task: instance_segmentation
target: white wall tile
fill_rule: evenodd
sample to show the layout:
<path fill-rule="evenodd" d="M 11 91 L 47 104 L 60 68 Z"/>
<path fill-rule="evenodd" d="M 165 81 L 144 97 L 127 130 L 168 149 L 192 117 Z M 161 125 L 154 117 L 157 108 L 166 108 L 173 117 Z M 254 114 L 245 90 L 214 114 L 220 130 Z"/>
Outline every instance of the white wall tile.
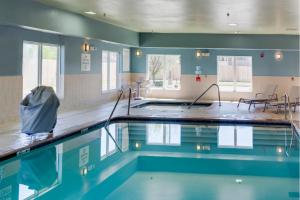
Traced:
<path fill-rule="evenodd" d="M 201 82 L 195 82 L 195 75 L 181 75 L 181 90 L 148 90 L 146 97 L 155 98 L 163 98 L 192 99 L 199 95 L 203 92 L 212 84 L 217 82 L 217 76 L 215 75 L 202 76 Z M 279 97 L 285 93 L 283 92 L 288 92 L 289 88 L 293 85 L 300 85 L 300 78 L 296 76 L 293 82 L 290 77 L 284 77 L 262 76 L 253 76 L 253 91 L 249 93 L 233 92 L 221 92 L 221 100 L 233 100 L 231 101 L 237 100 L 241 97 L 250 97 L 254 95 L 259 92 L 263 91 L 265 86 L 269 84 L 279 84 L 278 92 Z M 213 89 L 207 93 L 202 99 L 209 100 L 217 100 L 217 94 L 216 89 Z M 145 75 L 141 73 L 133 73 L 131 77 L 131 81 L 135 81 L 137 80 L 144 79 Z"/>
<path fill-rule="evenodd" d="M 101 74 L 81 74 L 79 75 L 64 75 L 64 97 L 61 101 L 61 105 L 59 109 L 60 112 L 88 107 L 102 104 L 115 99 L 117 95 L 117 91 L 109 93 L 101 94 Z M 19 104 L 22 99 L 22 76 L 0 76 L 0 89 L 1 93 L 0 100 L 0 124 L 5 123 L 9 121 L 17 121 L 19 118 Z M 128 73 L 126 74 L 121 74 L 120 80 L 120 84 L 130 84 L 130 74 Z"/>

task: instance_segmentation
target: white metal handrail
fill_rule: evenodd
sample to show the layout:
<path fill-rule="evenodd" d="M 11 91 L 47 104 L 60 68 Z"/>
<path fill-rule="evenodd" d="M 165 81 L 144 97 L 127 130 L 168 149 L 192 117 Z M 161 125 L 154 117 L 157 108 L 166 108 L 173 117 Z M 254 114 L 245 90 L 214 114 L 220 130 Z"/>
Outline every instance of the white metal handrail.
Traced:
<path fill-rule="evenodd" d="M 285 102 L 284 101 L 285 105 L 285 119 L 289 121 L 291 125 L 292 134 L 289 146 L 288 148 L 287 143 L 287 137 L 285 137 L 285 152 L 288 157 L 289 155 L 289 153 L 291 148 L 293 144 L 293 140 L 295 135 L 295 133 L 293 125 L 293 115 L 291 109 L 291 105 L 289 97 L 286 93 L 284 96 Z"/>
<path fill-rule="evenodd" d="M 121 153 L 122 151 L 122 150 L 114 138 L 111 134 L 108 128 L 108 126 L 110 123 L 112 117 L 118 104 L 119 104 L 119 102 L 124 92 L 124 89 L 122 89 L 121 88 L 120 93 L 116 102 L 111 113 L 110 113 L 109 117 L 106 122 L 104 127 L 107 133 L 113 141 L 119 150 Z M 132 94 L 132 88 L 128 88 L 129 92 L 128 103 L 127 114 L 129 117 L 130 113 L 131 98 Z"/>
<path fill-rule="evenodd" d="M 291 105 L 290 102 L 289 97 L 286 93 L 284 96 L 285 102 L 285 119 L 290 121 L 291 122 L 293 121 L 293 117 L 291 109 Z M 289 118 L 288 120 L 288 116 L 289 114 Z"/>

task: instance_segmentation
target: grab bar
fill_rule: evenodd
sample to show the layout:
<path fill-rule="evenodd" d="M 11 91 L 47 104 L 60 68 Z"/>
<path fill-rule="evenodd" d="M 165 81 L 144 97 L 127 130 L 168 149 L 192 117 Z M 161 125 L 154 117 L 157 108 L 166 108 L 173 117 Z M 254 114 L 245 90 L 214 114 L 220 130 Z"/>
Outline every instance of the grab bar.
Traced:
<path fill-rule="evenodd" d="M 113 108 L 112 112 L 111 112 L 109 117 L 105 124 L 105 127 L 107 127 L 110 122 L 116 108 L 124 92 L 125 91 L 121 90 L 117 100 Z"/>
<path fill-rule="evenodd" d="M 110 122 L 113 115 L 117 106 L 118 105 L 121 98 L 124 92 L 123 88 L 122 90 L 121 88 L 120 93 L 116 102 L 113 108 L 112 112 L 111 112 L 109 117 L 105 124 L 105 127 L 107 127 Z M 127 110 L 127 114 L 129 117 L 130 113 L 130 107 L 131 103 L 132 89 L 130 88 L 128 88 L 129 92 L 128 103 Z"/>
<path fill-rule="evenodd" d="M 203 96 L 214 86 L 217 87 L 218 93 L 219 106 L 221 106 L 220 93 L 219 87 L 218 85 L 214 83 L 214 84 L 211 85 L 198 97 L 188 106 L 188 110 L 189 109 Z"/>
<path fill-rule="evenodd" d="M 129 92 L 128 103 L 127 114 L 129 117 L 130 113 L 130 108 L 131 100 L 132 90 L 133 89 L 129 88 Z"/>

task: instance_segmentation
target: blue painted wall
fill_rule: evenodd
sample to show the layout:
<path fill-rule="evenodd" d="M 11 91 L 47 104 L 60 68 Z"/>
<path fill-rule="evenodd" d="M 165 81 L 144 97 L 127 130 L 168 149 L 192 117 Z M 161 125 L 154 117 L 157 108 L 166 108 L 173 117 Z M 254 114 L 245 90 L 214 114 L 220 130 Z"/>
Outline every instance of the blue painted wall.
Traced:
<path fill-rule="evenodd" d="M 55 32 L 64 35 L 82 37 L 86 37 L 108 41 L 111 41 L 122 44 L 126 44 L 132 46 L 139 46 L 139 34 L 136 32 L 99 21 L 88 18 L 78 14 L 58 9 L 30 0 L 0 0 L 0 25 L 8 25 L 23 26 L 43 30 Z"/>
<path fill-rule="evenodd" d="M 8 26 L 0 26 L 0 76 L 7 76 L 22 75 L 22 55 L 23 41 L 30 41 L 48 43 L 58 44 L 64 46 L 65 52 L 65 64 L 64 68 L 65 70 L 65 74 L 97 73 L 100 73 L 101 67 L 102 50 L 116 51 L 120 53 L 120 59 L 122 55 L 122 51 L 125 46 L 116 44 L 102 42 L 98 40 L 90 40 L 90 44 L 94 45 L 98 50 L 91 52 L 91 72 L 81 72 L 80 63 L 81 65 L 81 51 L 80 47 L 83 43 L 85 39 L 74 37 L 70 37 L 53 34 L 45 33 L 37 31 L 27 30 L 19 28 Z"/>
<path fill-rule="evenodd" d="M 122 60 L 123 48 L 128 48 L 126 47 L 121 45 L 105 43 L 100 41 L 95 40 L 91 40 L 89 41 L 91 45 L 96 46 L 97 50 L 91 52 L 91 71 L 87 72 L 81 72 L 81 55 L 82 51 L 81 51 L 80 47 L 84 41 L 83 39 L 72 37 L 64 37 L 63 42 L 63 44 L 65 48 L 65 74 L 81 74 L 85 73 L 93 74 L 97 73 L 99 74 L 101 70 L 102 56 L 102 50 L 114 51 L 119 53 L 120 66 L 122 66 Z"/>
<path fill-rule="evenodd" d="M 196 64 L 202 66 L 203 74 L 210 75 L 217 75 L 217 56 L 220 55 L 247 56 L 252 56 L 253 75 L 258 76 L 299 76 L 299 51 L 283 51 L 284 58 L 280 61 L 275 61 L 274 56 L 275 50 L 231 50 L 209 49 L 210 55 L 211 56 L 198 59 L 195 56 L 195 49 L 165 48 L 142 48 L 142 56 L 137 58 L 134 54 L 137 48 L 132 48 L 131 61 L 131 73 L 146 73 L 146 60 L 147 54 L 172 54 L 181 55 L 181 74 L 194 74 Z M 261 52 L 265 54 L 264 58 L 259 57 Z"/>
<path fill-rule="evenodd" d="M 91 72 L 81 72 L 80 67 L 81 52 L 80 47 L 84 40 L 82 38 L 65 36 L 24 29 L 10 26 L 0 26 L 0 44 L 2 48 L 0 48 L 0 76 L 21 75 L 22 71 L 22 45 L 24 40 L 48 43 L 53 43 L 63 45 L 65 49 L 65 74 L 99 73 L 101 69 L 101 54 L 102 50 L 118 51 L 122 57 L 122 49 L 127 46 L 117 44 L 102 42 L 98 40 L 90 40 L 90 43 L 96 47 L 97 51 L 91 52 Z M 131 72 L 136 73 L 146 73 L 146 54 L 176 54 L 181 55 L 182 69 L 182 74 L 194 74 L 196 64 L 197 65 L 201 65 L 203 69 L 203 73 L 209 75 L 216 75 L 217 71 L 217 64 L 216 60 L 217 55 L 238 55 L 253 56 L 253 75 L 260 76 L 299 76 L 299 51 L 283 51 L 284 57 L 282 61 L 275 61 L 274 56 L 275 50 L 229 50 L 213 49 L 209 50 L 211 56 L 198 59 L 194 57 L 195 49 L 179 48 L 142 48 L 143 54 L 141 57 L 136 57 L 133 52 L 131 55 Z M 260 53 L 262 52 L 266 53 L 264 58 L 260 58 Z M 135 48 L 130 49 L 134 52 Z"/>

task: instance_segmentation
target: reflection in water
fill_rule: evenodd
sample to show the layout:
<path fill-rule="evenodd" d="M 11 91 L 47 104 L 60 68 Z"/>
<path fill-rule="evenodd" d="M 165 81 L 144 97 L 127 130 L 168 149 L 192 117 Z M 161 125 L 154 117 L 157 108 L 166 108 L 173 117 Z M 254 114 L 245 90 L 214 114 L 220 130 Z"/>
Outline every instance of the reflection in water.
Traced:
<path fill-rule="evenodd" d="M 175 124 L 147 124 L 147 144 L 150 145 L 180 145 L 181 143 L 181 125 Z"/>
<path fill-rule="evenodd" d="M 123 152 L 127 151 L 129 147 L 129 137 L 128 124 L 123 123 L 125 124 L 113 124 L 109 125 L 108 130 L 111 135 L 109 137 L 109 135 L 105 129 L 106 128 L 101 128 L 100 133 L 101 137 L 100 138 L 100 154 L 101 160 L 105 159 L 107 157 L 112 155 L 117 152 L 117 147 L 114 141 L 113 140 L 114 139 L 118 144 L 121 148 Z M 113 137 L 114 138 L 112 139 L 111 136 Z"/>
<path fill-rule="evenodd" d="M 122 147 L 121 147 L 123 152 L 128 151 L 129 147 L 129 135 L 128 124 L 120 124 L 118 128 L 118 132 L 119 134 L 117 135 L 121 136 L 120 138 Z"/>
<path fill-rule="evenodd" d="M 20 168 L 20 164 L 19 160 L 14 160 L 16 161 L 11 161 L 5 164 L 2 164 L 0 167 L 0 199 L 18 199 L 18 189 L 19 191 L 18 182 L 18 171 Z"/>
<path fill-rule="evenodd" d="M 30 154 L 22 159 L 21 159 L 20 163 L 20 167 L 18 177 L 19 181 L 19 199 L 31 198 L 36 197 L 52 189 L 57 186 L 60 182 L 61 177 L 60 173 L 62 169 L 61 168 L 61 159 L 58 158 L 59 155 L 55 146 L 50 147 L 52 148 L 45 149 L 42 151 L 34 154 Z"/>
<path fill-rule="evenodd" d="M 0 165 L 0 199 L 30 199 L 42 196 L 43 199 L 103 199 L 130 177 L 139 166 L 152 168 L 159 165 L 152 164 L 151 155 L 149 160 L 145 159 L 149 155 L 155 151 L 154 155 L 161 152 L 165 155 L 175 155 L 179 153 L 182 155 L 195 156 L 195 160 L 204 157 L 214 158 L 218 159 L 223 154 L 230 154 L 234 159 L 234 155 L 261 156 L 274 156 L 278 157 L 278 152 L 283 157 L 284 148 L 275 150 L 278 145 L 284 146 L 285 138 L 290 139 L 291 135 L 290 129 L 275 128 L 269 129 L 262 127 L 217 125 L 211 124 L 178 124 L 118 123 L 109 125 L 109 131 L 124 153 L 120 153 L 116 145 L 104 129 L 95 129 L 88 133 L 68 139 L 59 144 L 54 145 L 19 156 Z M 290 162 L 289 166 L 292 170 L 299 166 L 298 161 L 299 157 L 298 143 L 294 143 L 289 158 L 296 159 L 298 163 Z M 173 162 L 159 162 L 164 169 L 172 168 Z M 187 165 L 173 165 L 176 167 L 192 166 L 194 170 L 196 165 L 187 162 Z M 206 161 L 202 160 L 197 167 L 206 166 Z M 216 164 L 216 171 L 220 165 L 221 173 L 225 166 Z M 164 161 L 164 156 L 158 156 L 159 161 Z M 138 155 L 142 155 L 141 160 L 136 159 Z M 228 173 L 232 173 L 233 168 L 228 169 Z M 291 169 L 287 167 L 284 173 Z M 154 181 L 150 179 L 149 183 Z"/>
<path fill-rule="evenodd" d="M 100 137 L 101 145 L 101 149 L 100 156 L 101 154 L 101 159 L 104 159 L 110 155 L 111 155 L 116 152 L 116 146 L 114 142 L 110 136 L 108 134 L 104 128 L 102 128 L 101 131 L 101 139 Z M 117 141 L 116 130 L 116 126 L 117 125 L 113 124 L 109 126 L 108 129 L 112 137 Z"/>
<path fill-rule="evenodd" d="M 249 126 L 221 126 L 219 127 L 218 136 L 218 147 L 223 148 L 247 148 L 252 149 L 253 147 L 253 127 Z"/>

